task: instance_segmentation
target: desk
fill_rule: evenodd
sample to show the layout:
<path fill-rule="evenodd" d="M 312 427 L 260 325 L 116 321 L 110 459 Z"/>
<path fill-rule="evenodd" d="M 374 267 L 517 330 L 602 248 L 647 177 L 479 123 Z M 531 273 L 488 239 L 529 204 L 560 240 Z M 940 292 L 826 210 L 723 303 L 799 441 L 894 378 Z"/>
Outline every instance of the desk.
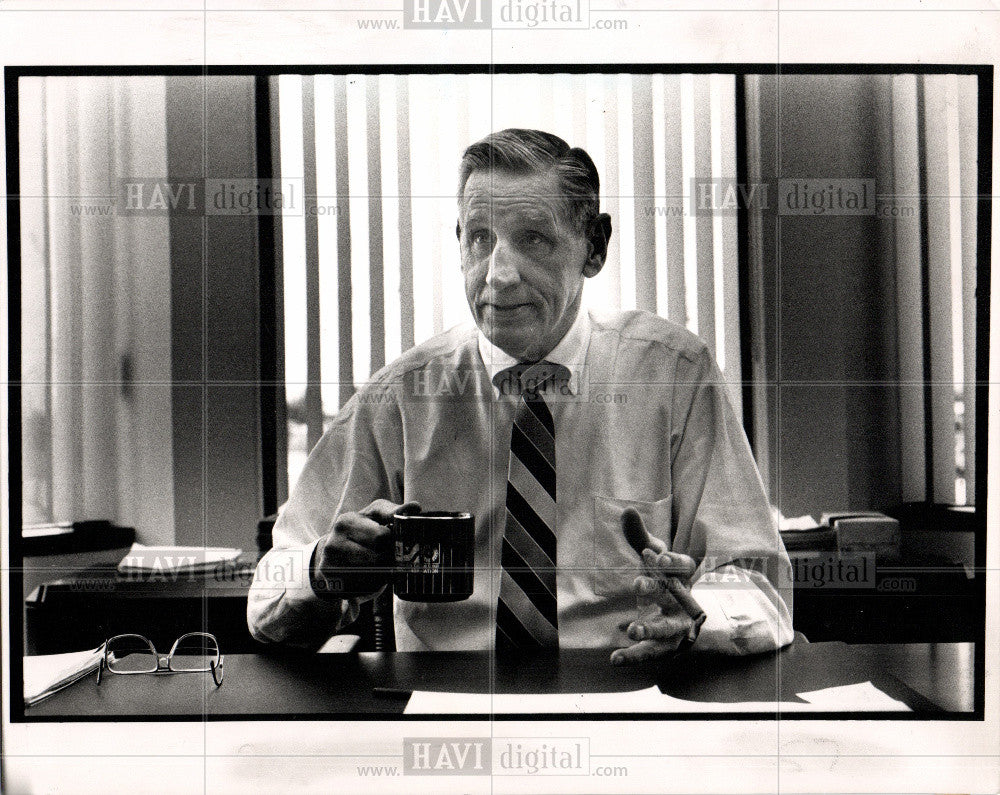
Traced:
<path fill-rule="evenodd" d="M 836 550 L 818 551 L 790 551 L 795 579 L 793 606 L 793 626 L 813 641 L 841 640 L 853 643 L 880 643 L 971 642 L 979 638 L 984 622 L 985 576 L 969 577 L 962 566 L 940 558 L 911 556 L 891 565 L 877 566 L 872 573 L 871 582 L 865 587 L 827 583 L 820 587 L 801 581 L 801 573 L 810 563 L 837 559 Z"/>
<path fill-rule="evenodd" d="M 238 567 L 221 571 L 221 576 L 193 574 L 147 580 L 119 575 L 115 567 L 128 550 L 117 549 L 71 555 L 25 559 L 25 648 L 32 654 L 49 654 L 95 646 L 109 636 L 142 628 L 157 646 L 168 647 L 181 633 L 202 628 L 215 634 L 228 653 L 254 653 L 260 649 L 246 628 L 246 601 L 256 555 L 246 555 Z M 984 577 L 969 579 L 962 568 L 912 556 L 909 563 L 880 571 L 870 588 L 848 588 L 796 586 L 793 604 L 793 626 L 813 641 L 845 641 L 855 643 L 954 643 L 974 641 L 982 630 L 985 600 Z M 364 649 L 376 649 L 372 604 L 366 601 L 356 624 L 341 631 L 359 635 Z M 886 585 L 908 585 L 912 590 L 894 593 Z M 792 552 L 793 558 L 817 553 Z"/>
<path fill-rule="evenodd" d="M 189 572 L 149 578 L 118 574 L 117 560 L 112 563 L 102 561 L 84 569 L 65 573 L 62 577 L 39 584 L 25 598 L 26 647 L 29 654 L 47 654 L 94 647 L 115 634 L 143 631 L 159 648 L 169 648 L 175 638 L 189 631 L 207 631 L 215 634 L 223 648 L 238 652 L 254 652 L 261 647 L 250 637 L 246 622 L 247 595 L 254 565 L 248 561 L 238 566 L 220 567 L 219 573 L 203 574 Z"/>
<path fill-rule="evenodd" d="M 247 597 L 257 557 L 245 553 L 235 565 L 224 565 L 209 573 L 179 573 L 152 577 L 117 573 L 117 565 L 127 550 L 111 550 L 83 555 L 63 556 L 57 560 L 35 559 L 25 575 L 25 648 L 28 654 L 51 654 L 95 647 L 113 635 L 141 631 L 159 648 L 169 649 L 175 638 L 189 631 L 206 631 L 215 634 L 222 648 L 230 653 L 255 653 L 264 647 L 249 634 L 246 617 Z M 363 648 L 375 649 L 371 602 L 364 603 L 357 621 L 343 628 L 341 632 L 360 635 Z"/>
<path fill-rule="evenodd" d="M 945 694 L 960 692 L 960 669 L 944 664 L 933 670 L 925 648 L 901 646 L 851 646 L 837 642 L 792 645 L 776 653 L 744 658 L 726 658 L 695 654 L 659 665 L 616 667 L 608 663 L 608 650 L 567 650 L 555 658 L 538 657 L 498 662 L 481 652 L 400 653 L 384 652 L 315 655 L 295 654 L 226 654 L 224 685 L 215 689 L 209 675 L 189 674 L 170 676 L 110 676 L 98 687 L 92 677 L 25 711 L 27 720 L 147 719 L 150 715 L 193 720 L 301 718 L 382 719 L 402 716 L 406 701 L 374 697 L 373 686 L 409 689 L 512 693 L 545 692 L 623 692 L 658 684 L 665 693 L 682 699 L 725 702 L 795 700 L 795 693 L 870 680 L 883 691 L 914 708 L 909 717 L 941 717 L 946 709 L 972 709 L 971 699 L 951 703 Z M 974 644 L 941 644 L 941 655 L 973 660 Z M 808 718 L 819 713 L 791 713 L 781 718 Z M 727 718 L 726 714 L 687 716 L 702 719 Z M 588 715 L 586 719 L 609 719 L 612 715 Z M 756 713 L 754 719 L 769 719 L 773 715 Z M 639 714 L 628 719 L 648 719 L 655 716 Z M 924 694 L 908 683 L 922 684 Z M 902 713 L 870 713 L 882 717 Z"/>

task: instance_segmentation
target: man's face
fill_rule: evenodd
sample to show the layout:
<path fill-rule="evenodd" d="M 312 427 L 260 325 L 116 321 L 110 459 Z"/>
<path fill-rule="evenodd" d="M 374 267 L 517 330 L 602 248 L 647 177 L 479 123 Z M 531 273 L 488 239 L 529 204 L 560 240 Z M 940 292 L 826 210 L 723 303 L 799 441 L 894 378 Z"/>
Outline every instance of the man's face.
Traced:
<path fill-rule="evenodd" d="M 497 171 L 476 171 L 469 175 L 459 209 L 459 239 L 466 294 L 475 322 L 491 342 L 515 358 L 531 362 L 544 357 L 568 331 L 579 309 L 584 278 L 596 274 L 603 264 L 603 251 L 596 252 L 590 240 L 571 224 L 555 171 L 520 175 Z"/>

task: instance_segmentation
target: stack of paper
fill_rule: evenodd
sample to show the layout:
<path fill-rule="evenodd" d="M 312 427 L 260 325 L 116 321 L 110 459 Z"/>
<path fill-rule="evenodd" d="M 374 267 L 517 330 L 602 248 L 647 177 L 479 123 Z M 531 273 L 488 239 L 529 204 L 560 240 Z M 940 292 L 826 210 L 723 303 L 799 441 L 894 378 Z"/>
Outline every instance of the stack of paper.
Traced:
<path fill-rule="evenodd" d="M 243 550 L 235 548 L 204 547 L 150 546 L 135 543 L 117 567 L 120 573 L 168 573 L 211 572 L 218 566 L 235 562 Z"/>
<path fill-rule="evenodd" d="M 868 682 L 797 694 L 806 702 L 704 702 L 679 699 L 662 693 L 656 685 L 639 691 L 604 693 L 557 694 L 481 694 L 414 691 L 403 712 L 409 714 L 490 714 L 521 713 L 533 714 L 648 713 L 745 713 L 911 711 L 907 705 L 888 696 Z"/>
<path fill-rule="evenodd" d="M 796 517 L 785 517 L 779 514 L 778 523 L 779 531 L 783 533 L 788 532 L 801 532 L 818 529 L 821 525 L 811 515 L 804 515 Z"/>
<path fill-rule="evenodd" d="M 34 705 L 96 670 L 100 663 L 103 652 L 103 645 L 93 650 L 52 655 L 24 656 L 23 671 L 24 697 L 26 706 Z"/>

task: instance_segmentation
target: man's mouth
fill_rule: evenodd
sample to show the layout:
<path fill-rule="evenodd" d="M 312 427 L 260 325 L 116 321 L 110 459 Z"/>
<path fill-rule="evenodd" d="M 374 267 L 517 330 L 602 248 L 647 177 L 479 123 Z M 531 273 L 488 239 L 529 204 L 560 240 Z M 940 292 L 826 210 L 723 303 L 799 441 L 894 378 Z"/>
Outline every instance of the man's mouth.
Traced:
<path fill-rule="evenodd" d="M 508 303 L 498 303 L 488 302 L 483 305 L 484 309 L 489 309 L 498 312 L 511 312 L 519 309 L 523 307 L 529 307 L 532 305 L 527 302 L 516 303 L 512 302 Z"/>

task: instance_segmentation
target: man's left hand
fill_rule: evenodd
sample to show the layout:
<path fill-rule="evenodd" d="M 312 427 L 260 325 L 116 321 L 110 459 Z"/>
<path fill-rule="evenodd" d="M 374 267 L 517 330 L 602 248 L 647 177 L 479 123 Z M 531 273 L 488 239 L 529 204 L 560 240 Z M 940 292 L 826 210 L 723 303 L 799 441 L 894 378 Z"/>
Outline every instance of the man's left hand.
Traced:
<path fill-rule="evenodd" d="M 694 627 L 694 620 L 683 610 L 667 587 L 667 578 L 673 578 L 684 589 L 690 592 L 691 579 L 697 567 L 695 559 L 681 553 L 667 551 L 665 543 L 651 535 L 647 547 L 642 554 L 644 574 L 634 579 L 633 590 L 637 597 L 645 597 L 657 607 L 656 613 L 618 627 L 626 632 L 632 644 L 614 651 L 610 657 L 612 664 L 619 665 L 635 663 L 666 656 L 675 652 L 688 637 Z"/>

